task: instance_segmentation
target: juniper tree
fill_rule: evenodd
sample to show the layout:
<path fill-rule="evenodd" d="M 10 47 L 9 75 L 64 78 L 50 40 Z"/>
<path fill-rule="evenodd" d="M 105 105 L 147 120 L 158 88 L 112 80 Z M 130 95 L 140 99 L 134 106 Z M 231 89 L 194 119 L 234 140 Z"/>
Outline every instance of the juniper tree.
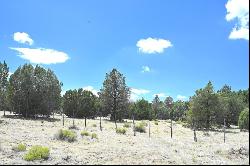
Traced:
<path fill-rule="evenodd" d="M 40 115 L 46 115 L 48 118 L 54 110 L 58 110 L 60 107 L 60 101 L 61 85 L 56 76 L 51 70 L 46 70 L 38 65 L 35 67 L 29 64 L 24 64 L 26 65 L 21 66 L 11 75 L 9 80 L 8 95 L 9 100 L 11 104 L 11 108 L 17 113 L 23 115 L 21 116 L 30 117 Z"/>
<path fill-rule="evenodd" d="M 7 91 L 8 81 L 9 69 L 5 61 L 2 64 L 0 61 L 0 111 L 3 110 L 4 112 L 4 117 L 5 115 L 5 111 L 7 107 Z"/>

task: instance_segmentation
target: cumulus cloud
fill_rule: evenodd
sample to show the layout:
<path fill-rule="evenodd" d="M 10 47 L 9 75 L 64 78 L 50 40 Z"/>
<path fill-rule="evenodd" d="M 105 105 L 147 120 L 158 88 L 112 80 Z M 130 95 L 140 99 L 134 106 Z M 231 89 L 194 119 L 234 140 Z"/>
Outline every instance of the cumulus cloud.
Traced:
<path fill-rule="evenodd" d="M 19 52 L 19 54 L 17 55 L 26 60 L 28 60 L 32 63 L 39 64 L 50 64 L 63 63 L 69 59 L 69 57 L 66 53 L 59 51 L 51 49 L 39 48 L 32 49 L 30 48 L 11 48 L 9 49 L 15 50 Z"/>
<path fill-rule="evenodd" d="M 226 20 L 229 21 L 235 20 L 238 22 L 232 30 L 229 36 L 229 39 L 242 39 L 249 40 L 249 0 L 228 0 L 228 1 L 225 6 L 227 10 Z"/>
<path fill-rule="evenodd" d="M 142 66 L 142 70 L 143 74 L 145 72 L 150 72 L 152 70 L 147 66 Z"/>
<path fill-rule="evenodd" d="M 137 43 L 137 47 L 139 48 L 139 52 L 150 54 L 159 53 L 163 53 L 164 51 L 164 49 L 168 48 L 173 46 L 169 40 L 153 38 L 148 37 L 150 38 L 144 39 L 140 39 Z"/>
<path fill-rule="evenodd" d="M 83 87 L 83 90 L 87 90 L 92 92 L 94 95 L 98 96 L 98 92 L 94 87 L 90 86 L 85 86 L 87 87 Z"/>
<path fill-rule="evenodd" d="M 187 99 L 187 97 L 186 96 L 178 95 L 177 96 L 177 100 L 182 100 L 183 101 Z"/>
<path fill-rule="evenodd" d="M 14 32 L 13 38 L 15 41 L 19 42 L 19 43 L 32 45 L 34 42 L 30 37 L 29 34 L 28 34 L 24 32 L 16 32 L 15 34 Z"/>
<path fill-rule="evenodd" d="M 154 94 L 153 97 L 156 97 L 154 96 L 158 95 L 159 98 L 164 98 L 168 96 L 164 93 L 158 93 L 158 94 Z"/>
<path fill-rule="evenodd" d="M 150 93 L 150 91 L 149 90 L 141 89 L 132 88 L 130 89 L 131 91 L 130 100 L 132 101 L 136 101 L 137 100 L 144 95 Z"/>
<path fill-rule="evenodd" d="M 8 80 L 13 73 L 14 75 L 14 73 L 9 71 Z"/>

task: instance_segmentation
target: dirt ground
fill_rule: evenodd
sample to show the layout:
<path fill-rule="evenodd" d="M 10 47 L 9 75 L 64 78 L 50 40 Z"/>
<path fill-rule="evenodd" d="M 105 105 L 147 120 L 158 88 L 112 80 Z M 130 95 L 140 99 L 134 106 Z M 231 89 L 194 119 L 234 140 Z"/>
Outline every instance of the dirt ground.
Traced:
<path fill-rule="evenodd" d="M 89 137 L 83 137 L 79 134 L 84 128 L 84 120 L 76 118 L 75 123 L 78 128 L 76 131 L 78 135 L 76 142 L 71 143 L 64 141 L 56 140 L 55 135 L 60 128 L 68 129 L 72 124 L 72 119 L 68 118 L 65 119 L 65 126 L 62 125 L 62 116 L 55 116 L 56 121 L 40 120 L 27 120 L 13 117 L 13 115 L 5 117 L 2 116 L 4 112 L 0 112 L 0 164 L 62 164 L 140 164 L 151 164 L 155 165 L 164 164 L 234 164 L 232 165 L 244 164 L 249 165 L 249 132 L 242 132 L 237 128 L 227 129 L 226 138 L 226 143 L 223 142 L 223 132 L 217 131 L 212 131 L 205 133 L 202 131 L 197 131 L 197 136 L 198 142 L 194 142 L 193 137 L 193 132 L 190 128 L 181 127 L 183 125 L 173 122 L 173 139 L 170 138 L 170 124 L 168 120 L 160 121 L 157 126 L 154 122 L 150 122 L 151 130 L 151 136 L 149 139 L 148 126 L 146 133 L 136 133 L 136 136 L 133 135 L 132 127 L 128 128 L 127 133 L 123 135 L 115 133 L 115 124 L 107 120 L 102 121 L 103 131 L 99 130 L 99 120 L 87 120 L 87 131 L 97 133 L 98 139 L 92 139 Z M 50 156 L 48 160 L 35 161 L 29 162 L 22 159 L 32 145 L 41 145 L 49 147 L 50 151 Z M 27 151 L 23 152 L 17 152 L 11 149 L 20 143 L 27 144 Z M 119 128 L 123 126 L 123 123 L 118 123 Z M 98 125 L 95 128 L 94 124 Z"/>

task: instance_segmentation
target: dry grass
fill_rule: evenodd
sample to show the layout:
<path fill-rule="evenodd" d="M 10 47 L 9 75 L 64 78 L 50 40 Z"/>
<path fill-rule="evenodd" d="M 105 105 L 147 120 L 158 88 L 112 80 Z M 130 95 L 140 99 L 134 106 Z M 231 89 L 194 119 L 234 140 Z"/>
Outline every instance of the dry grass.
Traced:
<path fill-rule="evenodd" d="M 152 164 L 156 165 L 161 164 L 249 164 L 249 132 L 242 132 L 238 129 L 229 129 L 226 135 L 226 143 L 223 143 L 223 133 L 216 131 L 211 131 L 205 134 L 201 131 L 197 131 L 197 136 L 198 142 L 193 142 L 193 131 L 188 128 L 184 128 L 181 124 L 173 123 L 173 139 L 170 138 L 170 122 L 158 120 L 158 125 L 151 125 L 151 139 L 148 135 L 148 127 L 146 127 L 146 133 L 141 133 L 137 132 L 135 137 L 133 134 L 133 126 L 127 129 L 126 135 L 116 133 L 114 123 L 104 120 L 102 124 L 103 129 L 101 132 L 98 127 L 94 127 L 90 125 L 84 128 L 84 120 L 76 119 L 75 123 L 79 130 L 76 130 L 77 137 L 77 141 L 70 143 L 65 141 L 61 141 L 54 138 L 54 134 L 61 128 L 66 129 L 72 125 L 72 119 L 66 118 L 64 128 L 60 116 L 55 116 L 59 121 L 50 122 L 45 120 L 41 126 L 41 121 L 37 120 L 31 120 L 4 118 L 1 116 L 3 112 L 0 112 L 0 121 L 6 122 L 1 124 L 0 131 L 0 141 L 2 150 L 0 152 L 0 165 L 7 164 L 85 164 Z M 25 142 L 28 148 L 34 145 L 42 145 L 50 148 L 50 155 L 49 160 L 28 162 L 23 159 L 24 152 L 17 153 L 11 148 L 21 142 Z M 98 134 L 98 139 L 91 139 L 91 137 L 82 138 L 81 133 L 84 129 L 92 133 Z M 91 120 L 87 120 L 89 124 L 98 124 L 99 120 Z M 118 123 L 118 127 L 122 128 L 125 123 Z M 140 123 L 138 120 L 136 123 Z"/>

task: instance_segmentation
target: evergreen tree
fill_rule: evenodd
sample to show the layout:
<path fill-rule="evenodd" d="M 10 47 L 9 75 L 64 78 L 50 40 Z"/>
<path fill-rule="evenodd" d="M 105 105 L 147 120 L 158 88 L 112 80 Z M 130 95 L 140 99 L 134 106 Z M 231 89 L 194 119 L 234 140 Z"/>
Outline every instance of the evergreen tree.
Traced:
<path fill-rule="evenodd" d="M 4 112 L 4 117 L 5 115 L 5 111 L 7 108 L 8 107 L 7 102 L 7 91 L 8 81 L 9 69 L 5 61 L 2 64 L 0 61 L 0 111 L 3 110 Z"/>
<path fill-rule="evenodd" d="M 123 118 L 125 113 L 128 109 L 129 104 L 130 90 L 127 86 L 125 82 L 125 78 L 118 70 L 114 69 L 108 74 L 106 74 L 106 77 L 103 83 L 103 87 L 100 91 L 99 96 L 103 104 L 104 109 L 107 110 L 104 112 L 112 114 L 111 115 L 111 120 L 115 121 L 115 125 L 117 120 L 121 121 Z M 117 124 L 116 127 L 117 129 Z"/>

